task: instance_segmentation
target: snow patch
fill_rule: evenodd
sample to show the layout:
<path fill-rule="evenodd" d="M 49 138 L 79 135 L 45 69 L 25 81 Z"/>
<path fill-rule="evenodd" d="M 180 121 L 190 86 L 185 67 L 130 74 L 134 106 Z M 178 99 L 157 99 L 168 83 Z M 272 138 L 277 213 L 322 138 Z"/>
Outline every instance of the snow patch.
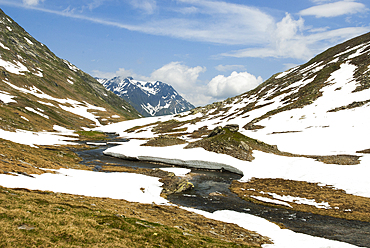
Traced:
<path fill-rule="evenodd" d="M 77 72 L 79 69 L 68 61 L 67 60 L 63 60 L 64 63 L 68 66 L 70 70 Z"/>
<path fill-rule="evenodd" d="M 11 73 L 20 75 L 24 75 L 24 72 L 29 72 L 29 71 L 26 66 L 24 66 L 21 62 L 17 61 L 9 62 L 4 60 L 0 58 L 0 66 L 4 67 L 4 69 Z"/>
<path fill-rule="evenodd" d="M 46 99 L 60 103 L 59 106 L 62 109 L 71 113 L 81 116 L 94 122 L 96 126 L 101 126 L 101 125 L 98 119 L 98 116 L 96 116 L 92 113 L 88 112 L 90 110 L 106 111 L 106 109 L 102 107 L 95 106 L 86 102 L 79 102 L 75 100 L 69 99 L 64 99 L 56 98 L 46 94 L 34 86 L 29 89 L 24 88 L 20 87 L 14 85 L 9 82 L 5 81 L 6 84 L 19 91 L 26 94 L 30 94 L 42 99 Z M 69 106 L 65 106 L 61 104 L 66 104 Z"/>
<path fill-rule="evenodd" d="M 7 92 L 3 91 L 0 90 L 0 101 L 1 101 L 6 104 L 13 102 L 17 102 L 12 98 L 14 98 L 16 97 L 11 95 Z"/>
<path fill-rule="evenodd" d="M 0 45 L 3 49 L 10 50 L 9 48 L 4 45 L 0 42 Z"/>
<path fill-rule="evenodd" d="M 0 186 L 12 188 L 25 188 L 33 190 L 45 190 L 63 193 L 96 197 L 106 197 L 114 199 L 124 199 L 129 201 L 149 204 L 153 202 L 157 204 L 166 204 L 169 202 L 160 196 L 162 183 L 159 182 L 159 178 L 147 176 L 139 174 L 129 173 L 107 173 L 81 170 L 67 169 L 53 170 L 57 174 L 47 173 L 39 175 L 32 175 L 34 178 L 21 175 L 16 176 L 0 174 Z"/>
<path fill-rule="evenodd" d="M 23 38 L 28 42 L 26 43 L 29 43 L 30 45 L 34 45 L 34 43 L 26 37 Z"/>
<path fill-rule="evenodd" d="M 250 197 L 258 200 L 261 201 L 269 203 L 275 203 L 273 204 L 283 205 L 291 208 L 293 207 L 289 204 L 285 202 L 273 199 L 267 198 L 268 197 L 258 196 L 250 196 Z"/>
<path fill-rule="evenodd" d="M 49 119 L 49 116 L 46 115 L 42 113 L 41 112 L 34 109 L 30 107 L 25 107 L 25 109 L 29 111 L 39 115 L 47 119 Z"/>
<path fill-rule="evenodd" d="M 295 197 L 287 195 L 282 196 L 275 193 L 269 193 L 261 192 L 259 193 L 267 194 L 271 196 L 277 200 L 273 200 L 269 198 L 257 196 L 250 196 L 257 199 L 257 197 L 262 199 L 260 200 L 262 201 L 271 202 L 275 203 L 274 201 L 278 201 L 276 203 L 278 204 L 285 205 L 291 207 L 291 205 L 285 202 L 289 202 L 299 204 L 309 205 L 313 206 L 317 208 L 331 209 L 331 208 L 328 202 L 323 202 L 319 203 L 314 200 L 316 199 L 308 199 L 299 197 Z"/>
<path fill-rule="evenodd" d="M 26 117 L 22 116 L 21 117 L 21 118 L 29 122 L 29 121 Z"/>
<path fill-rule="evenodd" d="M 281 73 L 274 78 L 277 79 L 278 79 L 283 77 L 287 75 L 298 68 L 300 66 L 295 66 L 297 67 L 292 68 L 289 70 Z"/>

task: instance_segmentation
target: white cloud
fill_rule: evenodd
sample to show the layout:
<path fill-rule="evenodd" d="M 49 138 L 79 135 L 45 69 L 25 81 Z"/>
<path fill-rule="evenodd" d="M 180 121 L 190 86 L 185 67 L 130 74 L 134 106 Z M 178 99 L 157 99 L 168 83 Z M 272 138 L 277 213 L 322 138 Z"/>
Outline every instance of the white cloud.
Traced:
<path fill-rule="evenodd" d="M 161 35 L 191 40 L 225 44 L 257 44 L 265 41 L 267 38 L 266 32 L 272 28 L 274 24 L 274 20 L 271 16 L 256 8 L 243 5 L 230 3 L 219 1 L 213 1 L 205 0 L 191 1 L 186 0 L 184 1 L 176 1 L 180 4 L 175 7 L 169 8 L 175 13 L 181 12 L 184 15 L 175 15 L 174 17 L 164 18 L 161 17 L 156 20 L 152 20 L 137 27 L 137 29 L 143 32 L 157 35 Z M 197 13 L 197 18 L 192 14 Z M 172 12 L 169 16 L 173 16 Z"/>
<path fill-rule="evenodd" d="M 232 57 L 236 57 L 240 58 L 245 57 L 256 57 L 263 58 L 267 57 L 284 58 L 293 58 L 302 60 L 306 60 L 312 58 L 316 54 L 333 45 L 343 41 L 365 33 L 370 31 L 370 27 L 351 27 L 332 30 L 322 29 L 320 33 L 320 29 L 310 29 L 316 32 L 305 36 L 302 31 L 307 30 L 304 24 L 304 19 L 300 18 L 298 20 L 294 20 L 291 15 L 287 13 L 285 17 L 281 21 L 276 24 L 275 30 L 271 33 L 270 44 L 266 46 L 262 46 L 261 48 L 251 48 L 243 49 L 221 54 L 219 56 Z"/>
<path fill-rule="evenodd" d="M 322 4 L 328 2 L 333 2 L 336 0 L 311 0 L 311 2 L 318 4 Z"/>
<path fill-rule="evenodd" d="M 179 13 L 186 14 L 193 14 L 199 12 L 198 8 L 197 8 L 193 6 L 189 7 L 187 7 L 176 9 L 174 9 L 174 11 Z"/>
<path fill-rule="evenodd" d="M 194 67 L 189 67 L 185 65 L 180 62 L 172 62 L 165 65 L 159 69 L 153 72 L 150 77 L 153 80 L 158 80 L 169 84 L 173 86 L 177 90 L 181 93 L 181 92 L 185 93 L 193 91 L 193 87 L 196 83 L 200 74 L 201 73 L 206 71 L 205 67 L 198 66 Z"/>
<path fill-rule="evenodd" d="M 221 56 L 240 57 L 256 57 L 263 58 L 267 57 L 286 58 L 292 58 L 306 60 L 315 55 L 317 51 L 321 51 L 337 43 L 364 33 L 370 31 L 369 26 L 361 26 L 346 28 L 348 35 L 342 36 L 343 29 L 332 30 L 328 27 L 305 27 L 303 18 L 296 20 L 288 13 L 278 24 L 272 16 L 257 8 L 241 4 L 236 4 L 222 1 L 200 0 L 174 0 L 171 6 L 164 8 L 154 0 L 129 0 L 128 3 L 135 8 L 150 14 L 159 14 L 147 19 L 142 18 L 140 22 L 130 24 L 118 21 L 110 21 L 105 19 L 78 14 L 73 11 L 58 11 L 31 6 L 27 7 L 41 11 L 101 24 L 149 34 L 158 35 L 190 40 L 231 45 L 242 45 L 248 48 L 221 54 Z M 351 0 L 334 1 L 326 0 L 312 0 L 310 1 L 320 5 L 301 11 L 301 14 L 313 14 L 321 16 L 339 15 L 345 13 L 358 13 L 362 11 L 367 11 L 364 4 Z M 90 7 L 94 8 L 103 2 L 112 0 L 90 0 Z M 22 0 L 32 5 L 44 0 Z M 325 38 L 329 34 L 338 33 L 338 37 Z M 6 1 L 1 1 L 9 5 L 17 5 Z"/>
<path fill-rule="evenodd" d="M 30 6 L 35 6 L 39 4 L 39 3 L 45 1 L 43 0 L 23 0 L 23 4 Z"/>
<path fill-rule="evenodd" d="M 293 58 L 304 59 L 308 58 L 312 56 L 312 52 L 308 48 L 305 39 L 301 33 L 304 28 L 304 21 L 301 17 L 297 20 L 294 20 L 290 14 L 286 13 L 286 15 L 280 22 L 276 23 L 275 30 L 271 32 L 271 41 L 269 45 L 261 48 L 255 48 L 238 50 L 233 52 L 220 54 L 221 56 L 236 57 L 258 57 L 262 58 L 267 57 L 274 57 Z"/>
<path fill-rule="evenodd" d="M 167 36 L 190 40 L 224 44 L 258 44 L 265 43 L 269 38 L 269 31 L 273 30 L 274 22 L 274 18 L 266 13 L 257 8 L 239 4 L 235 4 L 221 1 L 201 0 L 196 1 L 188 0 L 182 0 L 174 7 L 168 7 L 164 11 L 167 15 L 159 15 L 152 19 L 134 24 L 129 24 L 117 21 L 112 21 L 95 17 L 91 17 L 69 11 L 63 11 L 41 8 L 33 8 L 40 11 L 88 21 L 101 24 L 149 34 Z M 134 8 L 141 10 L 148 14 L 154 14 L 158 7 L 155 0 L 131 0 L 127 2 Z M 92 9 L 100 5 L 105 0 L 94 0 L 86 7 Z M 45 0 L 22 0 L 34 4 Z M 15 4 L 4 0 L 7 5 L 17 5 Z M 194 13 L 197 13 L 197 18 L 194 18 Z M 178 15 L 179 12 L 184 15 Z"/>
<path fill-rule="evenodd" d="M 210 95 L 217 98 L 225 98 L 235 96 L 250 90 L 254 88 L 263 82 L 263 80 L 260 76 L 257 78 L 253 75 L 247 72 L 242 72 L 238 73 L 234 71 L 230 76 L 226 77 L 223 75 L 219 75 L 213 78 L 207 85 Z"/>
<path fill-rule="evenodd" d="M 231 71 L 236 70 L 245 70 L 245 66 L 243 65 L 219 65 L 214 68 L 217 70 L 223 72 Z"/>
<path fill-rule="evenodd" d="M 254 88 L 264 81 L 261 77 L 257 77 L 247 72 L 232 72 L 230 76 L 218 75 L 206 84 L 200 81 L 199 78 L 200 74 L 206 71 L 205 67 L 198 66 L 194 67 L 190 67 L 180 62 L 171 62 L 156 70 L 151 73 L 150 77 L 142 76 L 135 73 L 131 70 L 128 70 L 121 68 L 117 71 L 113 73 L 109 72 L 103 72 L 96 70 L 91 73 L 96 77 L 103 78 L 107 78 L 109 79 L 118 76 L 127 77 L 131 75 L 134 79 L 148 81 L 160 81 L 172 85 L 176 91 L 180 94 L 187 100 L 196 106 L 201 106 L 230 97 L 238 95 Z"/>
<path fill-rule="evenodd" d="M 329 28 L 327 25 L 326 27 L 314 28 L 310 28 L 308 31 L 312 33 L 320 32 L 324 32 L 330 29 Z"/>
<path fill-rule="evenodd" d="M 157 8 L 156 1 L 154 0 L 131 0 L 130 3 L 134 8 L 139 9 L 143 11 L 148 14 L 153 14 L 156 8 Z"/>
<path fill-rule="evenodd" d="M 91 10 L 92 10 L 99 7 L 100 6 L 105 2 L 108 0 L 93 0 L 88 4 L 87 5 L 88 9 Z"/>
<path fill-rule="evenodd" d="M 318 18 L 325 17 L 334 17 L 342 15 L 350 14 L 354 14 L 367 11 L 366 7 L 364 4 L 349 0 L 345 1 L 341 1 L 314 6 L 303 10 L 299 12 L 302 16 L 307 16 L 312 15 Z"/>
<path fill-rule="evenodd" d="M 198 79 L 201 73 L 205 72 L 206 68 L 201 66 L 191 67 L 187 66 L 180 62 L 171 62 L 156 70 L 155 70 L 147 80 L 158 81 L 156 80 L 172 85 L 176 91 L 185 98 L 189 102 L 196 106 L 202 106 L 214 101 L 215 99 L 214 97 L 209 95 L 207 86 L 201 84 Z"/>
<path fill-rule="evenodd" d="M 131 70 L 127 70 L 123 68 L 119 68 L 119 69 L 116 73 L 117 76 L 126 77 L 124 78 L 128 77 L 132 77 L 134 78 L 139 76 Z"/>

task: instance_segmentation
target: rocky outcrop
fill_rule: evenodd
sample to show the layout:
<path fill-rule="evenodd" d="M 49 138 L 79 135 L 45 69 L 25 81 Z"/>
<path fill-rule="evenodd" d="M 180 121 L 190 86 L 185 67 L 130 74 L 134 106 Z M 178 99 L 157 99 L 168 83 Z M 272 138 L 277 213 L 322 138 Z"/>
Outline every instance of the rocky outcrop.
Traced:
<path fill-rule="evenodd" d="M 169 177 L 163 178 L 159 181 L 163 183 L 163 189 L 161 193 L 161 196 L 166 198 L 166 196 L 175 193 L 179 193 L 187 191 L 195 187 L 194 186 L 194 185 L 186 179 L 174 176 L 171 177 Z"/>
<path fill-rule="evenodd" d="M 252 148 L 247 144 L 251 139 L 239 133 L 239 125 L 235 124 L 228 124 L 223 128 L 220 126 L 216 127 L 207 137 L 199 141 L 193 142 L 186 146 L 185 148 L 190 148 L 201 147 L 208 151 L 219 153 L 226 154 L 241 160 L 251 161 L 254 159 L 252 155 Z"/>
<path fill-rule="evenodd" d="M 239 125 L 235 124 L 228 124 L 224 126 L 224 128 L 223 128 L 220 126 L 218 126 L 215 128 L 213 130 L 208 136 L 209 137 L 211 137 L 222 134 L 224 134 L 227 132 L 223 129 L 225 128 L 227 129 L 231 132 L 237 132 L 239 129 Z"/>
<path fill-rule="evenodd" d="M 208 136 L 208 138 L 213 137 L 217 135 L 225 134 L 226 133 L 221 126 L 217 126 L 217 127 L 213 129 L 213 130 Z"/>
<path fill-rule="evenodd" d="M 225 128 L 229 129 L 230 132 L 235 132 L 239 131 L 239 125 L 237 124 L 228 124 L 224 126 L 226 127 Z"/>

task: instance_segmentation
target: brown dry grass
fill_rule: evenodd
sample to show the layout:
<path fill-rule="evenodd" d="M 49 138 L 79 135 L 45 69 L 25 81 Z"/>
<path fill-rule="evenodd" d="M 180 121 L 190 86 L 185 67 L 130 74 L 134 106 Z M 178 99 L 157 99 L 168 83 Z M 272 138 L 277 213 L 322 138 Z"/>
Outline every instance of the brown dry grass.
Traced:
<path fill-rule="evenodd" d="M 32 147 L 11 142 L 6 140 L 0 139 L 0 173 L 2 174 L 11 172 L 15 173 L 38 174 L 44 173 L 46 171 L 39 169 L 42 168 L 56 169 L 61 168 L 66 168 L 89 169 L 82 165 L 78 164 L 81 159 L 74 153 L 64 146 L 43 146 L 39 148 Z"/>
<path fill-rule="evenodd" d="M 71 195 L 50 192 L 32 191 L 24 189 L 9 189 L 0 186 L 0 247 L 237 247 L 258 247 L 262 244 L 268 242 L 266 238 L 235 225 L 207 219 L 197 214 L 191 213 L 174 206 L 160 206 L 153 204 L 140 204 L 119 200 Z"/>
<path fill-rule="evenodd" d="M 163 135 L 165 136 L 161 136 L 153 138 L 149 140 L 144 144 L 141 145 L 144 146 L 152 146 L 161 147 L 177 145 L 181 144 L 185 144 L 186 142 L 185 140 L 178 138 L 169 136 L 167 135 Z"/>
<path fill-rule="evenodd" d="M 168 120 L 170 121 L 162 122 L 158 123 L 151 131 L 157 134 L 162 133 L 180 132 L 184 132 L 188 129 L 186 127 L 184 128 L 178 128 L 180 127 L 187 123 L 188 122 L 182 122 L 174 120 Z"/>
<path fill-rule="evenodd" d="M 267 193 L 275 193 L 282 196 L 286 195 L 295 197 L 299 197 L 309 199 L 314 199 L 317 203 L 328 202 L 332 209 L 322 209 L 307 205 L 287 202 L 297 211 L 309 212 L 322 215 L 326 215 L 338 218 L 342 218 L 350 220 L 357 220 L 370 222 L 370 199 L 368 198 L 347 194 L 344 190 L 339 190 L 329 186 L 320 186 L 316 183 L 310 183 L 306 182 L 280 179 L 260 179 L 254 178 L 248 182 L 244 182 L 234 181 L 230 187 L 231 191 L 235 193 L 240 197 L 248 201 L 256 202 L 260 204 L 269 205 L 276 207 L 287 208 L 282 205 L 277 205 L 258 201 L 250 196 L 261 196 L 273 199 L 270 195 L 261 193 L 261 191 Z"/>
<path fill-rule="evenodd" d="M 235 225 L 207 219 L 199 215 L 188 212 L 177 207 L 173 207 L 142 204 L 105 198 L 98 198 L 23 189 L 8 189 L 0 186 L 0 247 L 163 247 L 258 247 L 270 241 L 266 238 Z M 90 168 L 80 164 L 80 158 L 67 147 L 58 147 L 54 146 L 35 148 L 4 140 L 0 140 L 0 173 L 6 173 L 11 172 L 28 175 L 45 173 L 41 168 L 70 168 L 91 170 Z M 165 184 L 163 197 L 168 190 L 176 190 L 176 186 L 181 180 L 167 172 L 144 169 L 133 170 L 120 167 L 121 171 L 138 173 L 161 177 Z M 117 171 L 119 167 L 105 166 L 102 171 Z"/>

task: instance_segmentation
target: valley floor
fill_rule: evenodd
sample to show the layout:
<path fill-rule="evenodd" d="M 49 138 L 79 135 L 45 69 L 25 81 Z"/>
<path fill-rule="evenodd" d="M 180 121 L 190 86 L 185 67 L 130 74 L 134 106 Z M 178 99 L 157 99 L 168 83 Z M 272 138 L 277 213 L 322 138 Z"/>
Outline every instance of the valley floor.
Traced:
<path fill-rule="evenodd" d="M 35 174 L 10 172 L 6 174 L 0 174 L 0 184 L 6 188 L 2 188 L 3 194 L 7 194 L 6 199 L 26 195 L 23 193 L 18 195 L 8 188 L 24 188 L 32 190 L 41 190 L 48 192 L 62 193 L 63 197 L 68 194 L 77 199 L 79 195 L 85 198 L 95 197 L 95 201 L 117 201 L 117 211 L 126 212 L 118 214 L 128 215 L 123 206 L 118 211 L 118 206 L 121 200 L 126 200 L 150 205 L 149 209 L 163 209 L 163 217 L 176 218 L 172 216 L 190 215 L 194 213 L 202 215 L 206 218 L 221 221 L 225 223 L 232 223 L 270 238 L 273 244 L 267 244 L 265 239 L 258 235 L 254 236 L 248 231 L 242 231 L 248 233 L 247 237 L 251 237 L 253 242 L 249 244 L 259 244 L 268 247 L 356 247 L 342 242 L 334 241 L 298 233 L 280 227 L 262 218 L 243 213 L 227 210 L 217 211 L 213 213 L 186 208 L 186 214 L 178 207 L 171 204 L 165 199 L 160 197 L 161 185 L 158 178 L 122 172 L 114 173 L 95 172 L 87 170 L 72 169 L 72 162 L 66 169 L 61 162 L 52 161 L 53 165 L 58 162 L 61 167 L 52 169 L 44 168 L 37 168 L 41 171 L 45 170 L 50 173 L 43 173 Z M 41 225 L 34 219 L 29 223 L 30 218 L 22 215 L 27 215 L 27 210 L 23 211 L 20 219 L 15 217 L 15 210 L 20 208 L 11 204 L 0 209 L 3 221 L 10 221 L 7 227 L 13 230 L 22 229 L 24 225 L 34 227 Z M 191 155 L 192 160 L 211 162 L 215 160 L 226 164 L 224 155 L 220 154 L 216 159 L 211 156 L 200 149 L 193 149 L 202 152 Z M 26 153 L 22 158 L 12 154 L 3 154 L 2 164 L 10 163 L 15 160 L 26 167 L 28 162 Z M 203 233 L 211 233 L 212 237 L 224 239 L 230 238 L 232 242 L 237 242 L 240 237 L 232 239 L 230 235 L 221 231 L 207 229 Z M 139 151 L 144 146 L 139 146 L 139 142 L 133 140 L 122 145 L 111 149 L 121 149 L 121 151 L 128 151 L 129 147 L 127 146 L 122 150 L 123 146 L 130 145 L 131 149 Z M 253 172 L 252 167 L 245 169 L 240 165 L 232 163 L 234 167 L 244 172 Z M 146 206 L 135 203 L 130 216 L 135 213 L 140 206 Z M 142 220 L 156 222 L 159 217 L 151 218 L 147 216 Z M 157 149 L 149 147 L 157 155 L 152 157 L 162 157 L 163 153 L 158 153 Z M 182 155 L 175 150 L 170 158 L 177 158 Z M 323 202 L 314 202 L 314 206 L 328 206 Z M 90 203 L 90 206 L 79 206 L 83 208 L 92 208 L 97 203 Z M 237 162 L 233 158 L 227 157 L 228 163 Z M 170 226 L 184 226 L 179 223 L 173 222 Z M 201 155 L 208 160 L 194 159 Z M 69 217 L 65 217 L 63 224 L 67 225 Z M 4 141 L 7 146 L 12 146 L 12 142 Z M 242 242 L 248 244 L 248 239 L 242 238 Z M 204 226 L 214 225 L 203 223 L 198 226 Z M 16 148 L 20 150 L 25 149 L 29 146 Z M 57 207 L 59 211 L 63 211 L 63 207 Z M 45 199 L 43 195 L 35 198 Z M 278 199 L 282 202 L 286 202 L 286 199 Z M 8 226 L 13 222 L 17 226 Z M 19 171 L 21 172 L 24 167 L 20 166 Z M 62 154 L 57 151 L 60 156 L 67 156 Z M 48 199 L 45 205 L 50 205 Z M 107 220 L 108 225 L 114 225 Z M 64 230 L 67 236 L 71 234 Z M 313 162 L 309 159 L 311 167 Z M 272 167 L 260 169 L 267 170 Z M 179 149 L 179 145 L 173 149 Z M 55 150 L 61 149 L 55 146 Z M 256 170 L 254 177 L 258 175 Z M 6 233 L 9 229 L 3 229 Z M 186 236 L 186 230 L 182 234 Z M 224 231 L 229 229 L 225 226 Z M 42 148 L 31 148 L 35 150 Z M 149 226 L 154 224 L 143 224 Z M 37 215 L 42 214 L 38 211 Z M 171 211 L 168 209 L 176 209 Z"/>

